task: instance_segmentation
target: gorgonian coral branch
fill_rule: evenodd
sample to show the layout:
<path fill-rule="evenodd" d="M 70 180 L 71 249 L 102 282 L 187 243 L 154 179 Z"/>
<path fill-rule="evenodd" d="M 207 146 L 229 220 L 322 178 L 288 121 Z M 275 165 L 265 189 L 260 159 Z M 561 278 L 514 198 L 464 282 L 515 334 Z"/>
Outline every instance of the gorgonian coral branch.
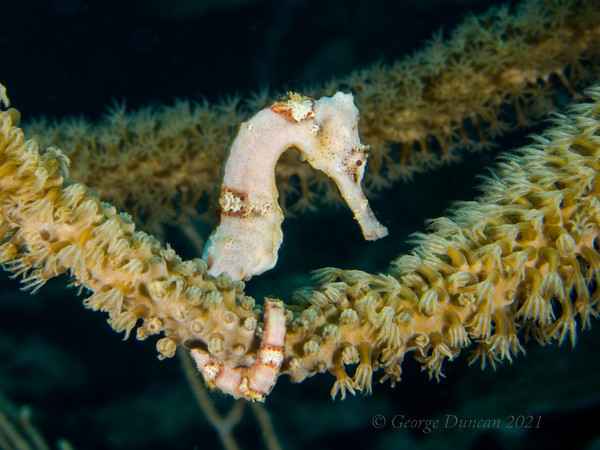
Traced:
<path fill-rule="evenodd" d="M 555 116 L 555 126 L 529 146 L 503 158 L 497 167 L 494 178 L 488 180 L 479 199 L 457 205 L 452 215 L 432 221 L 433 232 L 419 235 L 418 244 L 412 254 L 403 256 L 393 262 L 387 274 L 374 275 L 362 272 L 327 268 L 315 272 L 317 287 L 300 290 L 295 297 L 302 307 L 288 328 L 285 370 L 295 382 L 327 369 L 337 378 L 332 394 L 360 391 L 370 392 L 373 371 L 381 368 L 392 384 L 400 380 L 402 360 L 411 351 L 431 376 L 440 378 L 443 361 L 455 358 L 464 347 L 476 345 L 470 360 L 493 365 L 502 360 L 509 360 L 523 350 L 521 340 L 532 338 L 543 344 L 552 340 L 576 342 L 576 317 L 585 329 L 599 313 L 600 256 L 597 240 L 600 231 L 598 161 L 600 153 L 600 87 L 588 91 L 594 102 L 574 106 L 567 116 Z M 351 379 L 343 366 L 359 363 Z"/>
<path fill-rule="evenodd" d="M 586 328 L 599 310 L 600 255 L 596 241 L 600 231 L 598 165 L 600 146 L 600 87 L 587 91 L 593 101 L 575 106 L 567 116 L 556 116 L 554 127 L 530 146 L 504 158 L 478 200 L 457 205 L 452 217 L 434 220 L 434 232 L 421 236 L 413 254 L 397 258 L 387 274 L 374 275 L 359 271 L 325 268 L 315 273 L 316 287 L 301 289 L 287 307 L 276 301 L 266 302 L 267 314 L 243 293 L 243 284 L 223 274 L 216 278 L 207 273 L 203 260 L 182 261 L 171 249 L 161 247 L 155 239 L 136 230 L 128 216 L 99 201 L 94 192 L 67 178 L 67 159 L 57 148 L 39 152 L 35 141 L 27 141 L 15 123 L 19 115 L 13 110 L 0 113 L 0 260 L 5 268 L 22 277 L 26 288 L 37 290 L 48 278 L 69 271 L 77 284 L 91 290 L 94 294 L 83 302 L 87 307 L 108 312 L 111 327 L 128 335 L 140 321 L 136 334 L 138 340 L 162 332 L 165 336 L 156 343 L 161 357 L 171 357 L 179 344 L 192 350 L 206 377 L 225 373 L 224 381 L 212 383 L 223 388 L 228 380 L 237 383 L 230 393 L 255 400 L 264 398 L 279 373 L 286 373 L 298 382 L 316 373 L 330 371 L 336 378 L 332 395 L 371 391 L 373 373 L 381 368 L 393 384 L 400 379 L 401 365 L 406 353 L 413 352 L 431 376 L 440 377 L 443 361 L 452 359 L 465 347 L 476 345 L 472 361 L 494 364 L 522 352 L 521 339 L 531 337 L 542 343 L 552 340 L 576 342 L 576 318 Z M 284 351 L 277 347 L 283 340 L 277 330 L 284 319 L 286 323 Z M 344 366 L 359 364 L 351 377 Z"/>
<path fill-rule="evenodd" d="M 418 52 L 392 64 L 375 64 L 306 92 L 316 98 L 339 91 L 352 92 L 362 116 L 360 133 L 365 143 L 371 146 L 371 160 L 365 176 L 366 185 L 374 190 L 456 159 L 462 150 L 487 148 L 498 135 L 539 118 L 551 111 L 556 93 L 562 89 L 574 94 L 574 87 L 581 87 L 596 76 L 600 49 L 600 4 L 598 0 L 564 1 L 530 0 L 517 5 L 512 12 L 508 6 L 501 6 L 479 16 L 470 16 L 446 37 L 437 36 Z M 93 124 L 83 119 L 67 119 L 55 124 L 43 122 L 26 127 L 29 135 L 38 137 L 43 146 L 56 145 L 72 160 L 71 169 L 75 178 L 95 189 L 99 195 L 119 208 L 129 210 L 133 217 L 152 231 L 160 230 L 161 223 L 188 223 L 190 219 L 207 219 L 207 206 L 216 201 L 219 169 L 224 161 L 227 146 L 235 136 L 235 125 L 266 105 L 268 97 L 261 96 L 248 107 L 240 101 L 218 104 L 179 102 L 172 106 L 150 107 L 129 114 L 119 107 L 102 123 Z M 290 154 L 284 154 L 277 168 L 277 178 L 284 208 L 306 209 L 315 206 L 315 189 L 324 190 L 326 199 L 339 199 L 333 186 Z"/>

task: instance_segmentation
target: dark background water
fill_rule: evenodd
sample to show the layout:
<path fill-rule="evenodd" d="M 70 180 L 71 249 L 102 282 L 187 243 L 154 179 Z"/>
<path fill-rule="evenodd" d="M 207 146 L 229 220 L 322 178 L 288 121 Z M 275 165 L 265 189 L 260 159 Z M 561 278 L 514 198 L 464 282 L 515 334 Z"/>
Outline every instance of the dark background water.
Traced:
<path fill-rule="evenodd" d="M 277 91 L 322 82 L 378 60 L 391 61 L 415 50 L 438 29 L 452 27 L 467 11 L 478 13 L 486 10 L 490 3 L 471 1 L 390 1 L 369 2 L 356 0 L 310 1 L 235 0 L 215 1 L 131 1 L 35 0 L 26 2 L 3 2 L 0 53 L 2 57 L 3 79 L 16 103 L 29 116 L 44 115 L 54 117 L 82 114 L 96 118 L 113 99 L 124 99 L 134 108 L 154 102 L 172 102 L 174 98 L 208 99 L 214 101 L 236 93 L 245 95 L 266 85 Z"/>

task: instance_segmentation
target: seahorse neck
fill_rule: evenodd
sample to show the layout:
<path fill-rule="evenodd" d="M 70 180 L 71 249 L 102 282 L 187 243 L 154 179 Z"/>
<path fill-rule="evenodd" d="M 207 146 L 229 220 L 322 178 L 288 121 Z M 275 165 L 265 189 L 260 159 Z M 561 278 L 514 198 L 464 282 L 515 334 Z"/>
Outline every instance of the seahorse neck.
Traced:
<path fill-rule="evenodd" d="M 273 198 L 276 193 L 275 176 L 275 166 L 282 153 L 291 147 L 295 146 L 300 148 L 307 137 L 306 127 L 301 124 L 296 123 L 281 115 L 275 113 L 268 108 L 260 112 L 250 120 L 241 124 L 238 135 L 229 150 L 226 166 L 223 173 L 222 188 L 252 196 L 263 195 Z"/>

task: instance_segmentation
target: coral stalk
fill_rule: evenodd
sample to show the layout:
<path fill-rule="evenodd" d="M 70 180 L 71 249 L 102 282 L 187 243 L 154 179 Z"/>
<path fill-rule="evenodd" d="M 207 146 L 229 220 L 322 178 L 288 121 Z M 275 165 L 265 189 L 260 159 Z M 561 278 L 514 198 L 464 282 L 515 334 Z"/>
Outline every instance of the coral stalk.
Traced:
<path fill-rule="evenodd" d="M 376 191 L 396 181 L 456 160 L 464 149 L 485 149 L 493 145 L 494 139 L 508 130 L 527 125 L 550 112 L 563 90 L 571 94 L 590 83 L 596 77 L 600 50 L 600 2 L 596 0 L 528 0 L 511 7 L 502 5 L 479 16 L 470 16 L 446 36 L 437 35 L 419 51 L 391 64 L 376 63 L 306 92 L 316 98 L 339 91 L 352 92 L 362 116 L 360 130 L 362 138 L 371 148 L 370 162 L 365 175 L 366 187 Z M 235 125 L 247 119 L 250 113 L 266 107 L 265 95 L 257 101 L 213 104 L 181 101 L 174 105 L 129 112 L 117 107 L 103 122 L 95 124 L 80 118 L 65 119 L 58 123 L 39 122 L 25 127 L 29 137 L 37 136 L 43 146 L 59 146 L 72 162 L 71 168 L 75 178 L 96 190 L 103 199 L 131 213 L 135 220 L 153 232 L 160 231 L 163 223 L 188 225 L 191 219 L 209 220 L 206 207 L 218 198 L 219 170 L 225 158 L 226 149 L 236 133 Z M 329 200 L 336 199 L 335 187 L 305 164 L 300 164 L 291 152 L 283 155 L 276 169 L 283 209 L 302 210 L 314 207 L 317 189 Z M 299 180 L 301 195 L 296 194 L 298 186 L 293 180 Z"/>
<path fill-rule="evenodd" d="M 137 231 L 128 216 L 99 201 L 94 192 L 67 177 L 68 159 L 54 147 L 40 153 L 34 141 L 27 141 L 15 123 L 19 115 L 13 110 L 0 113 L 0 262 L 15 275 L 23 276 L 24 287 L 36 291 L 47 279 L 69 270 L 76 284 L 95 292 L 83 302 L 87 307 L 108 312 L 111 327 L 128 335 L 138 322 L 137 339 L 164 332 L 157 345 L 161 358 L 173 356 L 177 345 L 183 345 L 209 364 L 217 363 L 226 375 L 242 367 L 263 375 L 239 379 L 242 387 L 268 378 L 260 389 L 229 392 L 260 401 L 273 385 L 275 366 L 298 382 L 316 373 L 330 371 L 336 378 L 332 395 L 372 391 L 372 374 L 381 368 L 392 384 L 400 380 L 402 359 L 411 351 L 431 376 L 442 377 L 442 364 L 470 345 L 476 345 L 472 360 L 494 365 L 523 351 L 522 338 L 533 338 L 543 344 L 552 340 L 576 342 L 576 318 L 586 328 L 599 311 L 600 254 L 596 240 L 600 232 L 598 157 L 600 153 L 600 87 L 587 91 L 593 101 L 574 106 L 567 116 L 556 115 L 554 127 L 528 147 L 503 158 L 479 199 L 456 206 L 452 216 L 432 221 L 433 232 L 421 236 L 413 253 L 396 259 L 387 274 L 374 275 L 359 271 L 328 268 L 315 272 L 316 287 L 303 289 L 295 295 L 295 303 L 285 306 L 276 301 L 265 303 L 265 314 L 252 298 L 243 295 L 243 282 L 233 281 L 228 275 L 210 276 L 202 259 L 183 261 L 168 247 L 164 248 L 148 234 Z M 352 377 L 346 373 L 345 366 L 359 364 Z M 274 329 L 269 323 L 270 310 L 276 311 Z M 277 332 L 285 317 L 285 339 Z M 284 359 L 278 357 L 282 344 Z"/>
<path fill-rule="evenodd" d="M 503 158 L 484 187 L 484 194 L 477 200 L 456 205 L 452 215 L 431 221 L 432 233 L 419 235 L 413 252 L 394 261 L 387 274 L 372 275 L 364 272 L 326 268 L 315 272 L 316 287 L 299 291 L 295 298 L 304 305 L 288 328 L 285 370 L 295 382 L 328 369 L 337 379 L 331 394 L 371 390 L 372 372 L 381 368 L 392 384 L 400 380 L 402 360 L 411 351 L 431 377 L 442 377 L 442 363 L 457 356 L 463 348 L 476 345 L 470 361 L 493 365 L 523 352 L 521 340 L 531 338 L 541 343 L 568 340 L 575 345 L 577 317 L 584 328 L 590 326 L 591 318 L 598 316 L 599 303 L 600 257 L 597 240 L 600 231 L 598 161 L 600 149 L 600 88 L 587 91 L 594 101 L 572 107 L 568 116 L 556 115 L 553 127 L 531 145 Z M 345 373 L 344 366 L 359 363 L 352 378 Z"/>

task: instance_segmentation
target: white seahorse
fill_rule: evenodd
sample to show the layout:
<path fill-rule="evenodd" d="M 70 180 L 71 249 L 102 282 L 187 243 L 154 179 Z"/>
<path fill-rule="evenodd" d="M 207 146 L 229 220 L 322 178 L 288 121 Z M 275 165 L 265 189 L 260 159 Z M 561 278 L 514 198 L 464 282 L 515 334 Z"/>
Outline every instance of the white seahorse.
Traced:
<path fill-rule="evenodd" d="M 290 93 L 287 101 L 278 102 L 254 115 L 249 121 L 242 123 L 237 136 L 231 145 L 223 171 L 220 197 L 221 217 L 219 226 L 211 235 L 203 253 L 203 258 L 208 264 L 210 273 L 216 276 L 226 271 L 233 279 L 246 280 L 274 267 L 277 260 L 277 254 L 283 238 L 281 227 L 283 214 L 277 202 L 278 196 L 275 180 L 275 166 L 282 153 L 292 147 L 296 147 L 314 168 L 322 171 L 335 181 L 344 199 L 353 212 L 366 240 L 375 240 L 388 235 L 387 229 L 377 221 L 361 188 L 369 147 L 362 144 L 358 132 L 359 112 L 354 103 L 352 94 L 337 93 L 332 97 L 324 97 L 316 101 L 296 93 Z"/>

